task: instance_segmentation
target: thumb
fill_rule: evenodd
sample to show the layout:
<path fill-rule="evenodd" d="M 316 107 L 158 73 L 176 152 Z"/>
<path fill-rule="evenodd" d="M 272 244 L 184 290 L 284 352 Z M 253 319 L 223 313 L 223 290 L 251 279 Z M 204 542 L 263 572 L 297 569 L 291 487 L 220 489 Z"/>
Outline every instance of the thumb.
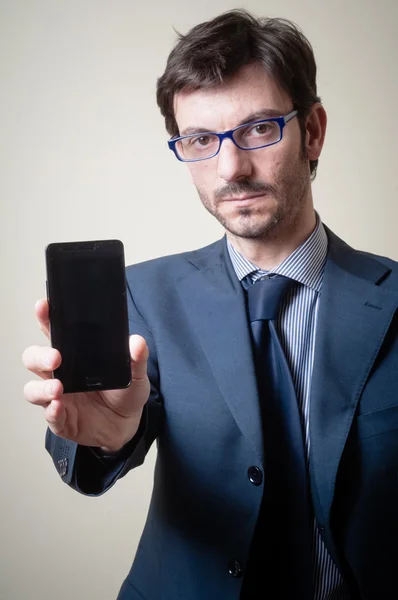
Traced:
<path fill-rule="evenodd" d="M 149 354 L 148 347 L 145 340 L 142 336 L 138 335 L 132 335 L 129 340 L 130 354 L 131 358 L 132 376 L 132 380 L 138 380 L 143 379 L 147 377 L 147 362 Z"/>

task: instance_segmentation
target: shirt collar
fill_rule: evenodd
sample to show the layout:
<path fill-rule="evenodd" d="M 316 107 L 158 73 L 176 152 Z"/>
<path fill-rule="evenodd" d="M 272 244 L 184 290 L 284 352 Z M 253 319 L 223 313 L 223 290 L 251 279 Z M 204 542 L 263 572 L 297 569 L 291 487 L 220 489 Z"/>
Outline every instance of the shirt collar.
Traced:
<path fill-rule="evenodd" d="M 321 288 L 328 246 L 328 242 L 327 235 L 318 213 L 316 213 L 316 226 L 314 230 L 307 240 L 301 244 L 298 248 L 276 267 L 269 271 L 261 269 L 239 253 L 227 239 L 227 245 L 232 264 L 238 278 L 240 282 L 249 275 L 253 282 L 266 274 L 273 273 L 286 276 L 319 292 Z"/>

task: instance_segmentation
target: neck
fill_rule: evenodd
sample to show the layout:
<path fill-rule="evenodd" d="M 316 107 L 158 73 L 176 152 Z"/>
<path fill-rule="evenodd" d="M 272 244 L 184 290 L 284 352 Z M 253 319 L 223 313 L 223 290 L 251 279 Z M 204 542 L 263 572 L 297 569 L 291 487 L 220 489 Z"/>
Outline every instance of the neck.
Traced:
<path fill-rule="evenodd" d="M 257 266 L 262 269 L 268 271 L 276 267 L 291 254 L 310 237 L 316 226 L 316 215 L 312 206 L 310 209 L 303 213 L 293 222 L 289 223 L 285 223 L 285 219 L 280 221 L 261 238 L 242 238 L 227 232 L 227 238 L 237 251 L 241 253 L 244 257 Z"/>

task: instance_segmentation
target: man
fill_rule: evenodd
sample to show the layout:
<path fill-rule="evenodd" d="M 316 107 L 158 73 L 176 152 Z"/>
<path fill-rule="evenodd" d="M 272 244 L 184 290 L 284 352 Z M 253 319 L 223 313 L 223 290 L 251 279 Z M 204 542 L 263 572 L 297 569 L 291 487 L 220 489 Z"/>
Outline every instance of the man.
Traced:
<path fill-rule="evenodd" d="M 310 44 L 293 24 L 280 19 L 259 19 L 236 9 L 197 26 L 179 40 L 158 83 L 157 99 L 171 137 L 169 147 L 186 163 L 204 206 L 225 227 L 226 237 L 207 248 L 127 268 L 133 384 L 127 390 L 62 396 L 62 383 L 50 377 L 62 359 L 54 348 L 28 348 L 23 355 L 26 367 L 42 379 L 25 385 L 26 400 L 43 407 L 49 427 L 45 443 L 63 480 L 83 494 L 101 494 L 132 468 L 141 464 L 155 439 L 158 449 L 153 495 L 145 528 L 132 569 L 121 589 L 118 600 L 202 600 L 280 598 L 379 600 L 397 598 L 398 536 L 398 264 L 392 260 L 353 250 L 324 226 L 314 210 L 311 189 L 326 131 L 326 114 L 316 91 L 316 68 Z M 41 300 L 35 309 L 45 335 L 49 333 L 48 304 Z M 278 298 L 271 314 L 263 315 L 264 305 L 270 312 L 270 289 Z"/>

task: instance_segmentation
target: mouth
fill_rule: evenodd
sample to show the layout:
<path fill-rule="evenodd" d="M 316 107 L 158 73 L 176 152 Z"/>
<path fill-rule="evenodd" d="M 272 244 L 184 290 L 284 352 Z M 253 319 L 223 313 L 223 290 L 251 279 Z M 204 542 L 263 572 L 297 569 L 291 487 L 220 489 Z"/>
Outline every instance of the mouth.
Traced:
<path fill-rule="evenodd" d="M 238 196 L 227 198 L 222 201 L 226 202 L 230 202 L 236 204 L 241 204 L 243 205 L 252 203 L 257 199 L 265 195 L 265 191 L 261 193 L 244 195 L 242 196 Z"/>

